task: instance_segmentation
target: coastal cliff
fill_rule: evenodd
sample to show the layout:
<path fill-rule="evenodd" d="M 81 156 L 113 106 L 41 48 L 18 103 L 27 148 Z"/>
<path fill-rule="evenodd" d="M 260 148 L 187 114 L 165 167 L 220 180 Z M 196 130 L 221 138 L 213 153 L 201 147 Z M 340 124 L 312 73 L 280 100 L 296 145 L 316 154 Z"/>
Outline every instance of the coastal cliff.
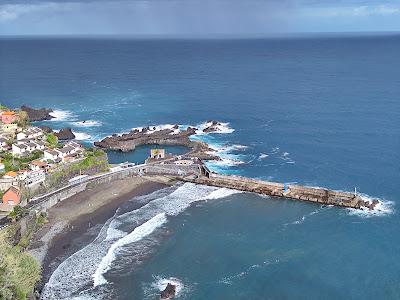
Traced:
<path fill-rule="evenodd" d="M 29 120 L 29 121 L 33 122 L 37 121 L 41 121 L 50 120 L 54 118 L 54 117 L 49 114 L 52 112 L 53 112 L 53 110 L 44 108 L 39 109 L 35 109 L 24 105 L 22 107 L 21 105 L 21 110 L 26 112 L 28 116 Z"/>

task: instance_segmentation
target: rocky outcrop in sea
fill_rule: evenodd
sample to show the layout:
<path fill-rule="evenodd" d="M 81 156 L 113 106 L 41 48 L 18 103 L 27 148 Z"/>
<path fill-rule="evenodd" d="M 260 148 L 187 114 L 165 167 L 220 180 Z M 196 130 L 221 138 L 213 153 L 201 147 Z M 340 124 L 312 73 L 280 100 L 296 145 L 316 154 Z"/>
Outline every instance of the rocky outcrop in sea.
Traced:
<path fill-rule="evenodd" d="M 54 118 L 54 117 L 49 114 L 54 111 L 50 110 L 52 109 L 40 108 L 42 109 L 36 109 L 23 105 L 22 107 L 21 105 L 21 110 L 26 112 L 30 121 L 32 122 L 39 121 L 50 120 Z"/>
<path fill-rule="evenodd" d="M 160 297 L 160 299 L 173 299 L 175 297 L 176 293 L 176 286 L 170 283 L 168 283 L 165 289 L 161 292 Z"/>
<path fill-rule="evenodd" d="M 59 140 L 70 140 L 75 139 L 75 137 L 74 133 L 73 133 L 71 128 L 63 128 L 58 132 L 54 132 L 54 136 L 55 134 Z"/>
<path fill-rule="evenodd" d="M 111 136 L 107 137 L 100 141 L 94 143 L 94 145 L 100 148 L 125 152 L 133 151 L 138 146 L 144 145 L 179 146 L 185 146 L 191 150 L 185 156 L 192 157 L 196 157 L 205 160 L 220 160 L 220 158 L 212 153 L 214 150 L 209 147 L 206 143 L 199 141 L 194 141 L 190 140 L 190 136 L 197 134 L 197 129 L 193 127 L 189 127 L 184 130 L 180 130 L 178 125 L 174 125 L 169 128 L 163 129 L 157 129 L 157 127 L 146 127 L 139 129 L 135 129 L 127 133 L 120 135 L 115 134 Z M 208 132 L 212 132 L 211 128 Z"/>

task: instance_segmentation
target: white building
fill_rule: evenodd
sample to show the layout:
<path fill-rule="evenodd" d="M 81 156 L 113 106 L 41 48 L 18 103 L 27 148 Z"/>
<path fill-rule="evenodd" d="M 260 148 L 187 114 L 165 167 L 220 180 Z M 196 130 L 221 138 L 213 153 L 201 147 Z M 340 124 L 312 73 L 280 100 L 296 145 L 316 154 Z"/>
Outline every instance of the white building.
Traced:
<path fill-rule="evenodd" d="M 49 160 L 56 161 L 62 159 L 62 154 L 59 150 L 55 149 L 45 149 L 44 152 L 44 158 L 45 160 Z"/>
<path fill-rule="evenodd" d="M 21 181 L 24 181 L 26 179 L 29 172 L 28 170 L 21 170 L 17 172 L 17 179 Z"/>
<path fill-rule="evenodd" d="M 18 132 L 16 136 L 17 140 L 18 141 L 19 141 L 27 139 L 27 136 L 25 132 L 20 132 L 19 134 Z"/>
<path fill-rule="evenodd" d="M 25 154 L 29 153 L 28 151 L 28 146 L 25 144 L 12 144 L 12 155 L 19 157 L 20 156 L 27 155 Z"/>
<path fill-rule="evenodd" d="M 36 145 L 36 150 L 41 150 L 42 152 L 45 148 L 45 143 L 41 141 L 33 141 L 32 143 Z"/>
<path fill-rule="evenodd" d="M 38 170 L 36 171 L 32 171 L 28 173 L 25 179 L 25 184 L 28 186 L 34 185 L 45 181 L 45 172 L 42 170 Z"/>
<path fill-rule="evenodd" d="M 79 152 L 83 150 L 83 149 L 82 145 L 74 141 L 71 141 L 67 143 L 66 144 L 64 147 L 68 147 L 72 148 L 71 153 L 72 154 L 78 153 Z"/>
<path fill-rule="evenodd" d="M 36 171 L 43 170 L 46 172 L 48 168 L 48 164 L 46 162 L 38 160 L 34 160 L 29 163 L 29 166 L 32 171 Z"/>

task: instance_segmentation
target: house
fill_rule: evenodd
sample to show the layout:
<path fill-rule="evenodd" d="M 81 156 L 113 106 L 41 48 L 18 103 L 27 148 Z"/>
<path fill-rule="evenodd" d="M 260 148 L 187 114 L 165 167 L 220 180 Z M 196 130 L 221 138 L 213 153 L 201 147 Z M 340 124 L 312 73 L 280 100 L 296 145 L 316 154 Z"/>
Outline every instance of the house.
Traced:
<path fill-rule="evenodd" d="M 33 171 L 29 172 L 26 177 L 25 180 L 25 184 L 28 186 L 30 186 L 41 183 L 45 181 L 45 174 L 44 170 L 39 169 L 41 170 Z"/>
<path fill-rule="evenodd" d="M 74 153 L 71 152 L 75 149 L 69 146 L 65 146 L 62 148 L 58 150 L 62 153 L 62 157 L 65 157 Z"/>
<path fill-rule="evenodd" d="M 46 160 L 57 161 L 62 159 L 62 157 L 61 152 L 55 149 L 50 149 L 48 148 L 44 150 L 44 159 Z"/>
<path fill-rule="evenodd" d="M 40 128 L 36 127 L 31 127 L 24 131 L 26 138 L 31 139 L 37 139 L 43 136 L 43 132 Z"/>
<path fill-rule="evenodd" d="M 16 121 L 17 121 L 17 115 L 12 111 L 6 111 L 1 114 L 1 121 L 5 124 L 10 124 Z"/>
<path fill-rule="evenodd" d="M 65 143 L 67 144 L 63 147 L 67 147 L 72 148 L 71 153 L 71 154 L 75 154 L 82 151 L 83 149 L 82 145 L 74 141 L 69 141 L 71 142 Z"/>
<path fill-rule="evenodd" d="M 47 172 L 49 166 L 46 162 L 38 160 L 34 160 L 29 163 L 29 166 L 32 171 L 37 171 L 42 170 L 46 172 Z"/>
<path fill-rule="evenodd" d="M 13 171 L 10 171 L 6 173 L 3 177 L 3 178 L 8 179 L 16 179 L 17 177 L 17 173 Z"/>
<path fill-rule="evenodd" d="M 5 165 L 4 164 L 0 162 L 0 173 L 3 173 L 5 170 Z"/>
<path fill-rule="evenodd" d="M 151 152 L 150 157 L 153 159 L 164 159 L 165 157 L 165 149 L 151 149 Z"/>
<path fill-rule="evenodd" d="M 42 152 L 45 148 L 45 143 L 42 141 L 33 141 L 32 143 L 36 145 L 36 150 L 41 150 Z"/>
<path fill-rule="evenodd" d="M 30 152 L 29 149 L 29 147 L 25 144 L 12 144 L 12 154 L 15 156 L 23 156 Z"/>
<path fill-rule="evenodd" d="M 17 141 L 28 139 L 27 138 L 27 134 L 24 132 L 20 132 L 16 134 Z"/>
<path fill-rule="evenodd" d="M 2 125 L 1 123 L 1 129 L 4 133 L 11 134 L 15 134 L 15 133 L 18 129 L 18 125 L 14 123 L 10 123 L 10 124 L 3 123 Z"/>
<path fill-rule="evenodd" d="M 2 198 L 3 204 L 10 205 L 18 205 L 21 201 L 21 193 L 19 188 L 14 186 L 11 186 L 4 194 Z"/>
<path fill-rule="evenodd" d="M 9 187 L 13 186 L 17 186 L 18 184 L 18 182 L 16 178 L 5 178 L 4 175 L 1 179 L 0 177 L 0 190 L 3 191 L 7 190 Z"/>
<path fill-rule="evenodd" d="M 21 181 L 23 181 L 27 178 L 28 172 L 28 170 L 21 170 L 17 172 L 17 179 Z"/>

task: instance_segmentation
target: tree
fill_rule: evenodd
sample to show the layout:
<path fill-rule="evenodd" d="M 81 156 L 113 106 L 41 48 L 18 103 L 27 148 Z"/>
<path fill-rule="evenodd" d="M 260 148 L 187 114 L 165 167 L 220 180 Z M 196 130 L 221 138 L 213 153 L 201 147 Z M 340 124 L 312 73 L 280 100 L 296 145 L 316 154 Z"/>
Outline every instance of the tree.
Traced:
<path fill-rule="evenodd" d="M 51 133 L 47 135 L 46 140 L 49 146 L 49 147 L 53 148 L 57 147 L 58 143 L 58 139 L 57 136 L 56 136 L 52 133 Z"/>
<path fill-rule="evenodd" d="M 25 209 L 18 205 L 17 206 L 16 205 L 10 213 L 9 212 L 8 218 L 14 223 L 21 217 L 25 214 L 26 210 Z"/>

